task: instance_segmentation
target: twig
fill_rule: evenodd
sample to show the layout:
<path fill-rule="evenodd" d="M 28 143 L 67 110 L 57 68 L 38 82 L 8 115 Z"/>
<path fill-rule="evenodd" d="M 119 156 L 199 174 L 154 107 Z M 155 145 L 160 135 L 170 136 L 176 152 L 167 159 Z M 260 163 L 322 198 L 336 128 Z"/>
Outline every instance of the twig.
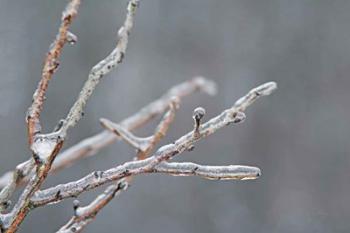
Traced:
<path fill-rule="evenodd" d="M 124 164 L 102 172 L 94 172 L 86 176 L 79 180 L 49 188 L 45 190 L 38 191 L 32 199 L 33 207 L 41 206 L 49 203 L 56 202 L 69 197 L 75 197 L 83 192 L 94 188 L 109 182 L 133 175 L 151 172 L 157 165 L 166 160 L 170 159 L 174 156 L 183 152 L 197 141 L 212 134 L 221 128 L 237 121 L 237 117 L 241 117 L 239 113 L 244 109 L 255 101 L 258 97 L 270 94 L 277 86 L 273 81 L 262 85 L 254 89 L 254 98 L 245 98 L 251 95 L 250 91 L 244 99 L 247 101 L 238 100 L 234 106 L 224 111 L 218 116 L 213 118 L 201 126 L 200 128 L 198 137 L 193 137 L 193 131 L 190 132 L 183 136 L 173 143 L 162 147 L 152 156 L 144 160 L 128 162 Z"/>
<path fill-rule="evenodd" d="M 77 100 L 72 107 L 67 115 L 66 120 L 63 126 L 62 125 L 62 130 L 65 131 L 69 128 L 75 125 L 79 120 L 83 114 L 83 110 L 87 102 L 93 91 L 102 78 L 107 74 L 114 68 L 118 66 L 123 60 L 126 50 L 130 33 L 133 26 L 134 17 L 136 10 L 138 6 L 139 0 L 131 0 L 128 4 L 126 18 L 123 25 L 118 32 L 119 39 L 118 40 L 115 48 L 106 58 L 102 60 L 91 69 L 89 76 L 82 89 Z"/>
<path fill-rule="evenodd" d="M 254 179 L 258 178 L 261 174 L 260 169 L 256 167 L 236 165 L 214 166 L 204 165 L 200 165 L 195 163 L 187 162 L 163 162 L 155 166 L 149 173 L 162 173 L 171 175 L 176 176 L 198 176 L 205 179 L 216 180 L 243 180 Z"/>
<path fill-rule="evenodd" d="M 59 61 L 58 61 L 64 45 L 67 41 L 67 34 L 69 39 L 71 34 L 68 29 L 76 15 L 77 15 L 77 11 L 80 4 L 80 0 L 71 0 L 68 4 L 62 15 L 61 24 L 57 35 L 55 41 L 51 45 L 44 62 L 44 66 L 42 72 L 42 77 L 35 92 L 34 92 L 32 104 L 28 111 L 26 116 L 28 127 L 28 135 L 29 145 L 33 144 L 35 134 L 40 133 L 41 129 L 40 120 L 40 116 L 43 106 L 46 97 L 45 96 L 48 86 L 50 80 L 57 69 L 59 65 Z"/>
<path fill-rule="evenodd" d="M 86 225 L 92 221 L 93 221 L 98 212 L 112 200 L 114 196 L 118 195 L 121 191 L 127 189 L 127 183 L 121 181 L 116 184 L 111 185 L 91 203 L 85 207 L 75 206 L 74 216 L 62 227 L 56 233 L 66 233 L 81 232 Z"/>
<path fill-rule="evenodd" d="M 162 96 L 158 99 L 152 102 L 134 114 L 118 124 L 128 130 L 133 130 L 139 128 L 164 111 L 169 105 L 174 96 L 179 99 L 181 99 L 197 91 L 202 91 L 208 94 L 215 94 L 216 87 L 214 82 L 201 77 L 197 77 L 182 83 L 175 86 L 169 90 Z M 99 150 L 113 143 L 120 138 L 107 130 L 105 130 L 97 134 L 83 140 L 77 144 L 57 155 L 50 172 L 56 171 L 70 166 L 75 162 L 83 158 L 97 154 Z M 26 178 L 30 173 L 34 164 L 33 160 L 28 160 L 22 163 L 22 168 L 21 172 L 23 176 L 17 185 L 23 183 L 23 178 Z M 3 188 L 8 185 L 12 185 L 11 178 L 14 171 L 9 171 L 0 177 L 0 188 Z"/>

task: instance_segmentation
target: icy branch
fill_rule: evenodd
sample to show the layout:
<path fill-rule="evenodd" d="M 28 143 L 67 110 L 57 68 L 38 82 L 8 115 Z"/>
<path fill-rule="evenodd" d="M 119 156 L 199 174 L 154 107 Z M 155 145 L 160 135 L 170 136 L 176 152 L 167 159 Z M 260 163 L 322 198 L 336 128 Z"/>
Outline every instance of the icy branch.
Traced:
<path fill-rule="evenodd" d="M 102 119 L 101 122 L 105 127 L 124 139 L 128 143 L 138 149 L 137 154 L 135 160 L 141 160 L 147 158 L 156 145 L 166 134 L 168 130 L 170 125 L 173 121 L 175 116 L 175 112 L 178 107 L 179 103 L 179 97 L 173 97 L 169 105 L 169 109 L 164 115 L 157 127 L 153 135 L 147 138 L 140 138 L 135 136 L 130 132 L 125 129 L 119 125 L 105 119 Z M 132 180 L 133 176 L 129 176 L 124 179 L 119 180 L 116 184 L 113 184 L 107 187 L 103 194 L 97 196 L 95 200 L 84 209 L 84 213 L 88 212 L 90 214 L 85 214 L 82 216 L 88 216 L 83 218 L 74 216 L 72 218 L 66 225 L 61 228 L 59 232 L 67 232 L 78 229 L 81 230 L 90 222 L 94 219 L 95 215 L 116 196 L 117 192 L 119 194 L 122 190 L 126 190 Z"/>
<path fill-rule="evenodd" d="M 62 128 L 63 131 L 65 131 L 69 128 L 75 125 L 80 119 L 83 113 L 83 110 L 89 98 L 92 94 L 94 90 L 103 77 L 107 74 L 114 68 L 115 68 L 122 62 L 125 55 L 130 33 L 133 26 L 135 13 L 138 6 L 139 0 L 132 0 L 128 2 L 127 10 L 127 14 L 123 26 L 119 29 L 118 34 L 119 38 L 115 48 L 106 58 L 102 60 L 92 68 L 89 74 L 88 78 L 83 87 L 76 101 L 70 110 L 66 118 L 66 121 Z"/>
<path fill-rule="evenodd" d="M 57 35 L 55 41 L 51 45 L 44 62 L 44 66 L 42 72 L 42 77 L 35 92 L 34 92 L 32 104 L 27 113 L 28 135 L 29 144 L 31 145 L 33 143 L 35 134 L 39 133 L 41 131 L 40 118 L 41 111 L 42 111 L 46 93 L 49 83 L 53 75 L 57 69 L 59 65 L 59 59 L 64 45 L 71 36 L 71 34 L 68 30 L 73 20 L 77 14 L 78 8 L 80 4 L 80 0 L 71 0 L 62 14 L 61 24 Z"/>
<path fill-rule="evenodd" d="M 174 97 L 181 100 L 182 98 L 192 94 L 197 91 L 202 91 L 208 94 L 212 94 L 216 92 L 216 90 L 214 82 L 201 77 L 197 77 L 182 83 L 175 86 L 169 90 L 162 96 L 158 99 L 152 102 L 131 116 L 117 124 L 128 130 L 134 130 L 144 125 L 152 119 L 166 110 Z M 70 166 L 75 162 L 83 158 L 97 154 L 99 150 L 115 142 L 119 137 L 107 130 L 105 130 L 95 135 L 85 139 L 68 149 L 57 155 L 57 156 L 50 171 L 56 171 Z M 26 178 L 30 173 L 34 165 L 34 160 L 27 160 L 21 164 L 21 172 L 24 177 L 19 177 L 19 181 L 16 185 L 23 183 L 23 178 Z M 9 171 L 0 177 L 0 189 L 13 184 L 12 175 L 14 171 Z"/>
<path fill-rule="evenodd" d="M 169 160 L 176 155 L 180 154 L 192 146 L 195 142 L 208 136 L 227 125 L 237 122 L 237 117 L 241 117 L 241 104 L 247 107 L 257 99 L 255 97 L 253 101 L 249 98 L 242 97 L 249 101 L 247 104 L 244 100 L 237 108 L 237 103 L 232 107 L 224 111 L 204 124 L 200 128 L 198 137 L 193 137 L 193 130 L 180 138 L 173 143 L 162 147 L 155 152 L 152 156 L 143 160 L 129 162 L 102 172 L 94 172 L 86 176 L 79 180 L 40 191 L 38 191 L 32 199 L 33 206 L 40 206 L 54 202 L 57 202 L 65 198 L 71 197 L 75 197 L 84 192 L 112 181 L 121 179 L 126 177 L 143 173 L 149 173 L 159 164 L 164 161 Z M 275 84 L 273 89 L 277 88 Z M 55 195 L 60 192 L 59 196 Z M 262 86 L 258 86 L 257 90 Z M 246 95 L 249 96 L 251 92 Z"/>

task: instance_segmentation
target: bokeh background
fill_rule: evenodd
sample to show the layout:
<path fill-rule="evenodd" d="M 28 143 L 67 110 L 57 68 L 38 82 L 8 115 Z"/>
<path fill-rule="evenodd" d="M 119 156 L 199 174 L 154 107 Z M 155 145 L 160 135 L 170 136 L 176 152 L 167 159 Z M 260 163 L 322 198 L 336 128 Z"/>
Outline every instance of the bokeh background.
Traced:
<path fill-rule="evenodd" d="M 99 118 L 106 117 L 114 121 L 120 121 L 163 93 L 172 86 L 199 74 L 212 79 L 218 84 L 219 93 L 214 97 L 196 94 L 184 100 L 168 136 L 162 143 L 170 142 L 192 128 L 192 110 L 198 106 L 206 107 L 208 119 L 233 104 L 235 100 L 257 85 L 272 80 L 278 82 L 279 90 L 271 96 L 261 99 L 247 111 L 247 120 L 242 124 L 226 128 L 196 145 L 195 151 L 181 155 L 176 160 L 193 161 L 205 164 L 235 164 L 256 165 L 262 169 L 263 176 L 256 181 L 235 182 L 227 181 L 213 182 L 194 177 L 185 178 L 151 175 L 138 177 L 128 191 L 117 198 L 101 212 L 85 232 L 192 232 L 196 233 L 215 232 L 259 233 L 298 232 L 348 232 L 350 227 L 349 145 L 350 131 L 350 91 L 350 1 L 344 0 L 228 0 L 224 1 L 196 0 L 183 0 L 171 1 L 149 0 L 141 2 L 125 59 L 121 66 L 105 78 L 89 102 L 83 119 L 71 132 L 65 148 L 100 131 Z M 0 173 L 4 172 L 30 157 L 26 141 L 25 113 L 40 76 L 44 56 L 57 31 L 62 10 L 67 0 L 0 0 L 0 142 L 1 154 Z M 51 82 L 42 118 L 46 131 L 51 130 L 68 111 L 87 77 L 90 68 L 109 53 L 115 44 L 117 31 L 125 16 L 126 1 L 108 0 L 100 1 L 84 0 L 72 30 L 79 38 L 78 45 L 65 47 L 60 68 Z M 82 161 L 72 167 L 49 177 L 44 187 L 75 180 L 96 169 L 106 169 L 131 159 L 135 153 L 129 146 L 119 142 L 102 150 L 98 155 Z M 72 216 L 72 199 L 57 205 L 36 209 L 25 220 L 20 232 L 54 232 Z M 84 205 L 103 189 L 99 189 L 78 197 Z M 138 135 L 149 135 L 157 121 L 138 131 Z"/>

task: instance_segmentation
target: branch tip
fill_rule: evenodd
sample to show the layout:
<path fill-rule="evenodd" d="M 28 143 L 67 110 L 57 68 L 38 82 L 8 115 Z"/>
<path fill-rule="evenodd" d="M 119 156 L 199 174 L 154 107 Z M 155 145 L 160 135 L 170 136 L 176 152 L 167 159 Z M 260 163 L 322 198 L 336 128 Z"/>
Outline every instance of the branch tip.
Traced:
<path fill-rule="evenodd" d="M 194 109 L 192 117 L 193 117 L 194 121 L 194 134 L 196 137 L 199 136 L 199 130 L 202 118 L 203 118 L 206 113 L 206 110 L 202 107 L 196 107 L 198 108 Z"/>

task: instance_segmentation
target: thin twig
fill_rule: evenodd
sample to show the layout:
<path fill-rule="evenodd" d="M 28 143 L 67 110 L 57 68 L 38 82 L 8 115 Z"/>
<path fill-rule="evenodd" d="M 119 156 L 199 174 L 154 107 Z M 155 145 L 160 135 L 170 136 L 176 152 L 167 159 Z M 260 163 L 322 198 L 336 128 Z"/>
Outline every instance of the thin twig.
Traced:
<path fill-rule="evenodd" d="M 116 184 L 110 185 L 101 195 L 97 196 L 95 200 L 88 205 L 84 207 L 76 207 L 74 216 L 62 227 L 56 233 L 70 233 L 81 232 L 87 224 L 94 220 L 95 217 L 101 209 L 109 203 L 114 197 L 127 188 L 127 183 L 121 181 Z"/>
<path fill-rule="evenodd" d="M 49 82 L 57 69 L 59 65 L 59 58 L 62 51 L 64 45 L 67 41 L 67 35 L 71 34 L 68 30 L 73 20 L 77 14 L 77 11 L 80 4 L 80 0 L 71 0 L 68 4 L 66 8 L 63 12 L 61 22 L 58 33 L 55 40 L 51 45 L 44 62 L 42 73 L 42 77 L 35 92 L 34 92 L 32 104 L 27 113 L 28 134 L 29 146 L 34 142 L 34 134 L 40 133 L 41 129 L 40 120 L 40 115 L 43 108 L 43 105 L 46 97 L 45 97 Z"/>
<path fill-rule="evenodd" d="M 69 112 L 66 118 L 64 125 L 62 126 L 62 130 L 65 131 L 69 128 L 75 125 L 79 120 L 83 114 L 83 110 L 89 98 L 96 87 L 102 78 L 107 74 L 114 68 L 118 66 L 123 60 L 126 50 L 130 33 L 133 26 L 135 13 L 138 6 L 139 0 L 132 0 L 128 2 L 127 10 L 127 14 L 123 26 L 119 29 L 118 34 L 119 38 L 115 48 L 106 58 L 102 60 L 91 69 L 89 76 L 82 89 L 77 100 L 72 107 Z"/>
<path fill-rule="evenodd" d="M 35 196 L 32 199 L 32 203 L 34 207 L 45 205 L 49 203 L 56 202 L 69 197 L 75 197 L 84 192 L 112 181 L 117 180 L 133 175 L 151 172 L 156 166 L 162 162 L 170 159 L 174 156 L 183 152 L 190 147 L 197 141 L 212 134 L 223 127 L 228 125 L 231 123 L 237 123 L 237 119 L 241 120 L 241 116 L 240 112 L 255 101 L 258 97 L 268 95 L 277 87 L 273 81 L 262 85 L 254 89 L 254 98 L 245 98 L 250 96 L 251 92 L 248 93 L 246 97 L 243 97 L 246 101 L 239 100 L 234 106 L 224 111 L 219 115 L 211 119 L 200 127 L 198 137 L 193 137 L 193 131 L 190 132 L 183 136 L 173 143 L 162 147 L 155 152 L 154 155 L 144 160 L 128 162 L 124 164 L 102 172 L 94 172 L 76 181 L 65 184 L 58 185 L 48 189 L 36 192 Z"/>
<path fill-rule="evenodd" d="M 254 179 L 258 178 L 261 174 L 260 169 L 256 167 L 236 165 L 214 166 L 204 165 L 200 165 L 195 163 L 187 162 L 162 162 L 156 166 L 149 173 L 162 173 L 171 175 L 176 176 L 198 176 L 205 179 L 214 180 L 243 180 Z"/>

